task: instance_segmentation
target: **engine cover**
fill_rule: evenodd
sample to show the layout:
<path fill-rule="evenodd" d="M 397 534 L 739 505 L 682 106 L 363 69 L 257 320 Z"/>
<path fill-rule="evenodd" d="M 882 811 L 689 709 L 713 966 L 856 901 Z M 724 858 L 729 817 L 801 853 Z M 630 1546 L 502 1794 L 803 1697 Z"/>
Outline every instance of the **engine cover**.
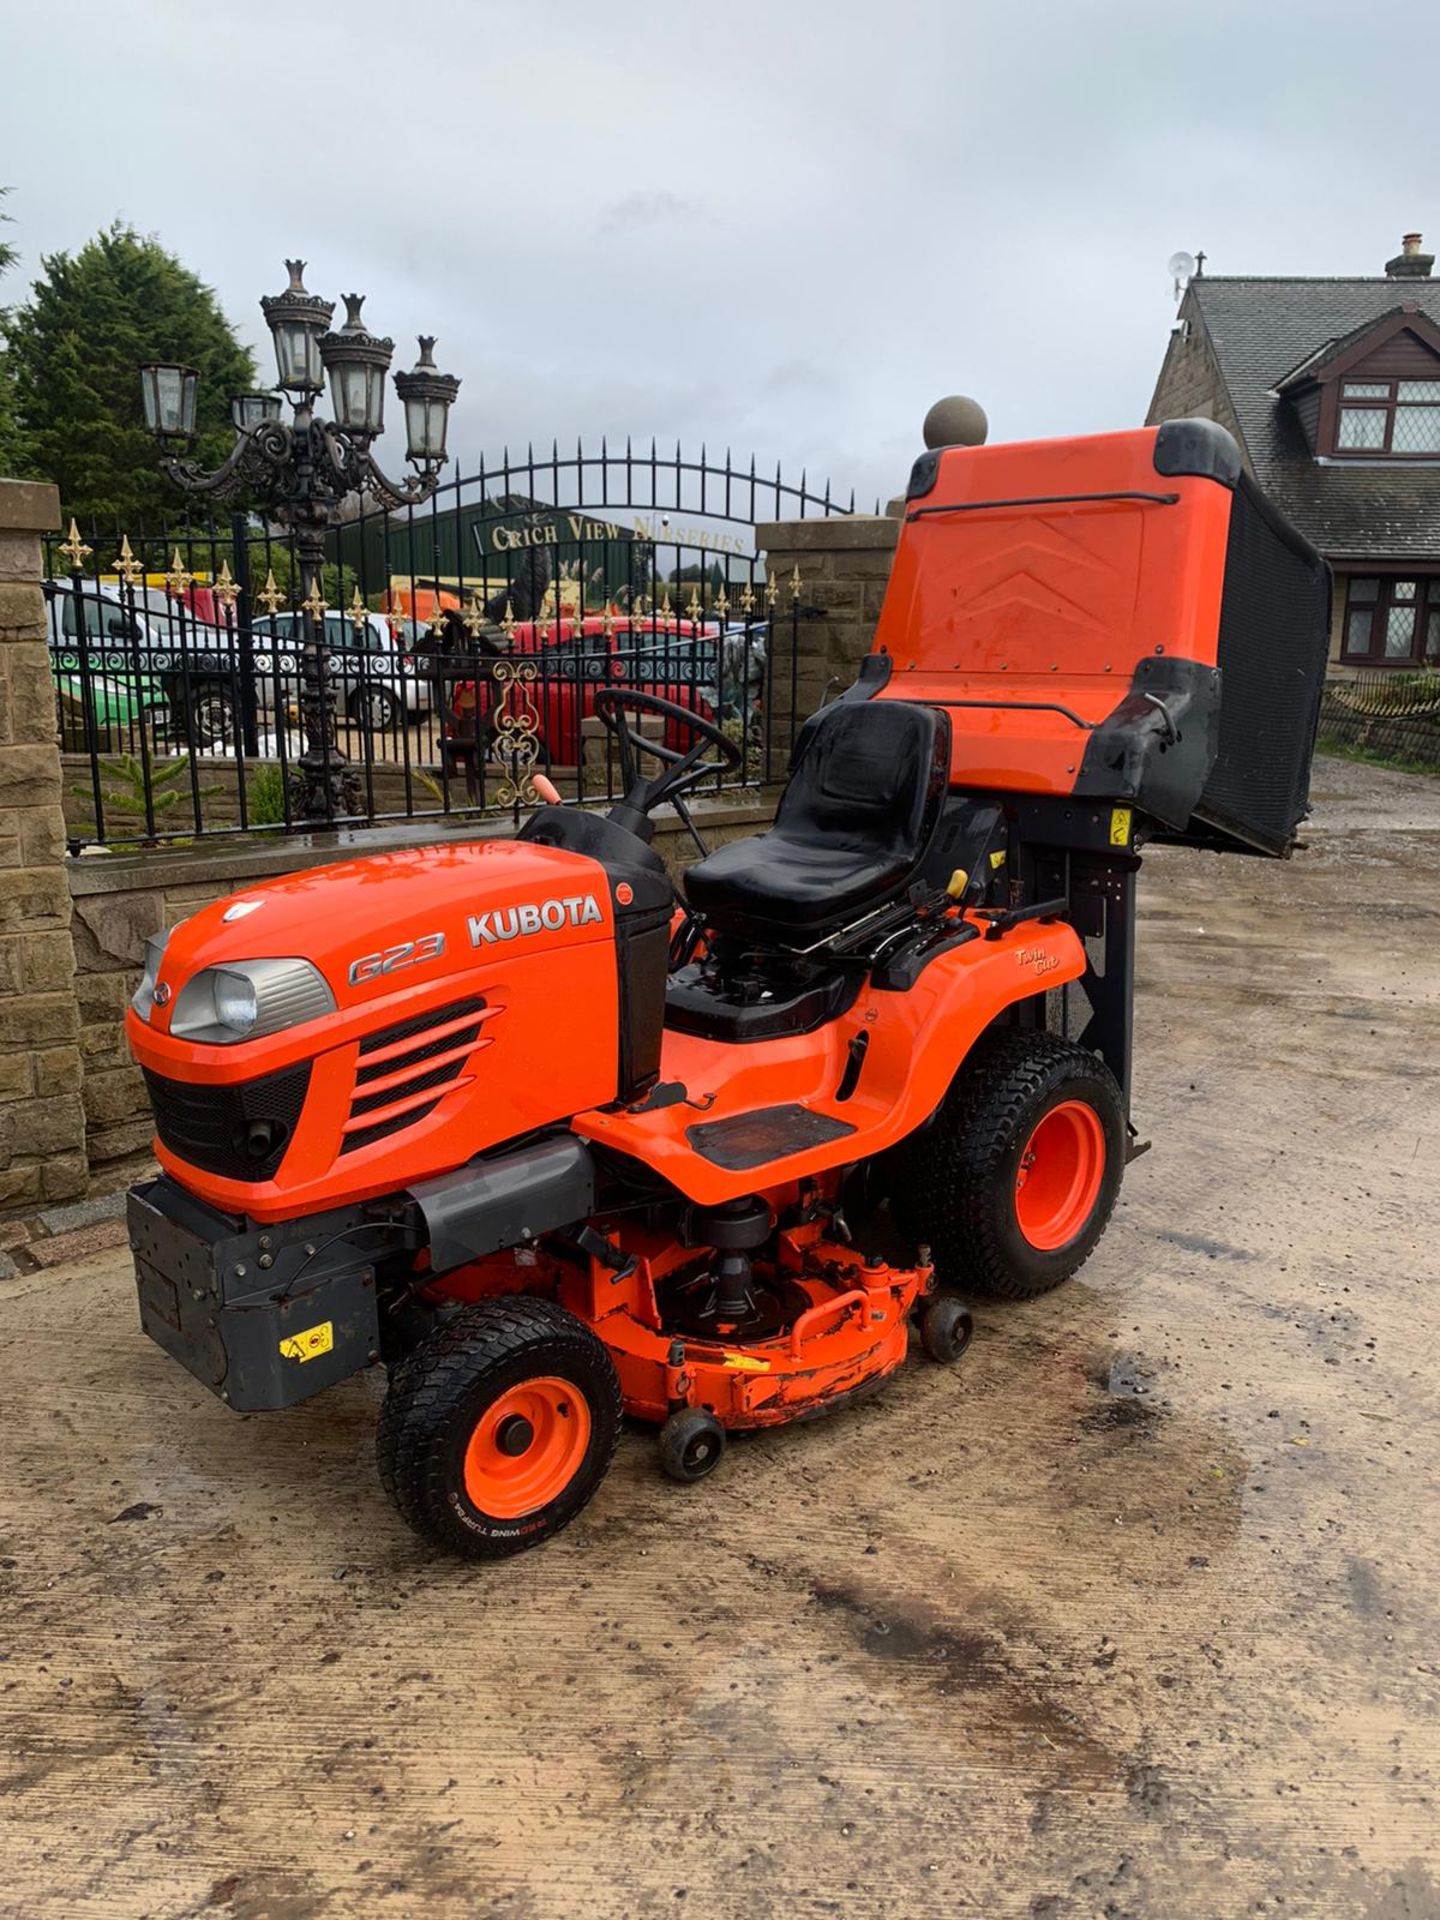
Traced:
<path fill-rule="evenodd" d="M 655 920 L 656 909 L 614 865 L 572 850 L 529 842 L 488 840 L 391 853 L 298 873 L 208 906 L 173 930 L 159 963 L 152 1008 L 126 1016 L 130 1046 L 147 1077 L 157 1118 L 157 1156 L 166 1171 L 220 1210 L 273 1221 L 386 1194 L 460 1165 L 488 1148 L 616 1098 L 634 1076 L 634 1062 L 621 1063 L 621 965 L 636 907 Z M 182 990 L 197 974 L 229 963 L 303 959 L 321 973 L 336 1011 L 256 1038 L 206 1045 L 170 1030 Z"/>

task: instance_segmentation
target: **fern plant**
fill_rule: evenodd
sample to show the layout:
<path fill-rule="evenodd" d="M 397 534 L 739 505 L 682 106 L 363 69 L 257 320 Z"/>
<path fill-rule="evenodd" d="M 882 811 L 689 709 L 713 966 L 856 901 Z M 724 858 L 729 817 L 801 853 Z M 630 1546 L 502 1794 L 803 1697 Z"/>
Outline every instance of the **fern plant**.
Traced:
<path fill-rule="evenodd" d="M 127 824 L 152 818 L 157 824 L 191 793 L 187 777 L 191 763 L 189 755 L 150 760 L 148 766 L 139 756 L 126 752 L 100 762 L 101 776 L 113 784 L 101 787 L 100 800 L 107 818 L 118 818 Z M 75 784 L 71 790 L 82 799 L 93 802 L 95 796 L 92 786 Z M 200 799 L 217 796 L 224 791 L 218 784 L 198 788 Z M 150 794 L 147 815 L 147 777 Z"/>

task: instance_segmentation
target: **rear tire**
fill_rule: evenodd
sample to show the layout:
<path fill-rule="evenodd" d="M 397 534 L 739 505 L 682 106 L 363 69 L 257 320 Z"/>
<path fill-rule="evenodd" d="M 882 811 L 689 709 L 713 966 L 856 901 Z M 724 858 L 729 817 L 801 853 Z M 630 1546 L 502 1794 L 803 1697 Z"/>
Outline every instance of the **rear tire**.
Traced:
<path fill-rule="evenodd" d="M 576 1517 L 592 1497 L 610 1464 L 619 1434 L 622 1395 L 607 1350 L 586 1325 L 552 1301 L 515 1296 L 465 1306 L 393 1369 L 377 1432 L 377 1460 L 381 1481 L 401 1515 L 422 1538 L 475 1560 L 504 1558 L 550 1538 Z"/>
<path fill-rule="evenodd" d="M 1039 1297 L 1073 1275 L 1093 1250 L 1112 1213 L 1123 1173 L 1126 1131 L 1122 1096 L 1106 1066 L 1090 1051 L 1042 1030 L 1000 1029 L 982 1037 L 961 1069 L 932 1124 L 894 1149 L 888 1167 L 892 1211 L 901 1229 L 914 1244 L 929 1243 L 941 1278 L 1015 1300 Z"/>

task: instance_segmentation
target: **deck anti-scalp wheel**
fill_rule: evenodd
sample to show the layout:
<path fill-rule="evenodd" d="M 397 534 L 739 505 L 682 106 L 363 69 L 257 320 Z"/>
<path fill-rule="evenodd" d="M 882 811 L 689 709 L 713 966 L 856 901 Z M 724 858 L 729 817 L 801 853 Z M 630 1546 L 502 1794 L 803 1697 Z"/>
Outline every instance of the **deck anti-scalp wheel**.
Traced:
<path fill-rule="evenodd" d="M 719 1420 L 705 1408 L 691 1407 L 671 1415 L 660 1429 L 658 1443 L 661 1466 L 667 1476 L 679 1482 L 690 1483 L 704 1478 L 720 1464 L 726 1446 L 726 1432 Z"/>
<path fill-rule="evenodd" d="M 942 1296 L 931 1300 L 925 1307 L 920 1320 L 921 1343 L 928 1357 L 939 1364 L 953 1365 L 962 1357 L 969 1347 L 973 1334 L 973 1318 L 969 1310 L 960 1302 L 948 1296 Z"/>
<path fill-rule="evenodd" d="M 393 1369 L 377 1433 L 377 1456 L 381 1480 L 405 1520 L 428 1540 L 473 1558 L 501 1558 L 548 1539 L 574 1518 L 590 1499 L 609 1466 L 619 1433 L 620 1389 L 609 1355 L 588 1327 L 548 1300 L 513 1297 L 476 1303 L 455 1314 Z"/>
<path fill-rule="evenodd" d="M 985 1037 L 966 1060 L 932 1125 L 905 1142 L 888 1158 L 892 1210 L 902 1230 L 916 1243 L 929 1242 L 940 1278 L 1016 1299 L 1037 1297 L 1071 1276 L 1088 1257 L 1106 1226 L 1120 1186 L 1125 1155 L 1125 1121 L 1121 1093 L 1105 1065 L 1086 1049 L 1047 1032 L 1004 1029 Z"/>

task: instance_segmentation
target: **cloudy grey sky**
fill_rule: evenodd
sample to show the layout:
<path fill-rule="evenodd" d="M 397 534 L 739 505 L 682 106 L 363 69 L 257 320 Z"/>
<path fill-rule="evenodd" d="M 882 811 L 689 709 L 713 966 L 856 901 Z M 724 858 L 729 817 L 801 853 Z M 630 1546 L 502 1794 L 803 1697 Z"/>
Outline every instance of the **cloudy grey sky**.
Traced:
<path fill-rule="evenodd" d="M 283 286 L 282 256 L 300 252 L 318 292 L 368 291 L 367 320 L 402 343 L 423 327 L 440 335 L 437 359 L 464 381 L 453 437 L 466 468 L 507 441 L 651 433 L 759 454 L 874 496 L 904 479 L 927 405 L 944 391 L 972 391 L 989 409 L 994 439 L 1113 428 L 1142 419 L 1173 316 L 1166 258 L 1203 246 L 1216 273 L 1377 273 L 1407 228 L 1440 240 L 1440 118 L 1433 110 L 1440 10 L 1425 0 L 1311 0 L 736 0 L 629 6 L 586 0 L 254 1 L 221 9 L 192 0 L 68 0 L 63 31 L 49 6 L 6 0 L 6 126 L 0 162 L 23 264 L 3 288 L 11 301 L 43 251 L 75 247 L 116 215 L 159 237 L 217 289 L 228 313 L 270 363 L 256 296 Z"/>

